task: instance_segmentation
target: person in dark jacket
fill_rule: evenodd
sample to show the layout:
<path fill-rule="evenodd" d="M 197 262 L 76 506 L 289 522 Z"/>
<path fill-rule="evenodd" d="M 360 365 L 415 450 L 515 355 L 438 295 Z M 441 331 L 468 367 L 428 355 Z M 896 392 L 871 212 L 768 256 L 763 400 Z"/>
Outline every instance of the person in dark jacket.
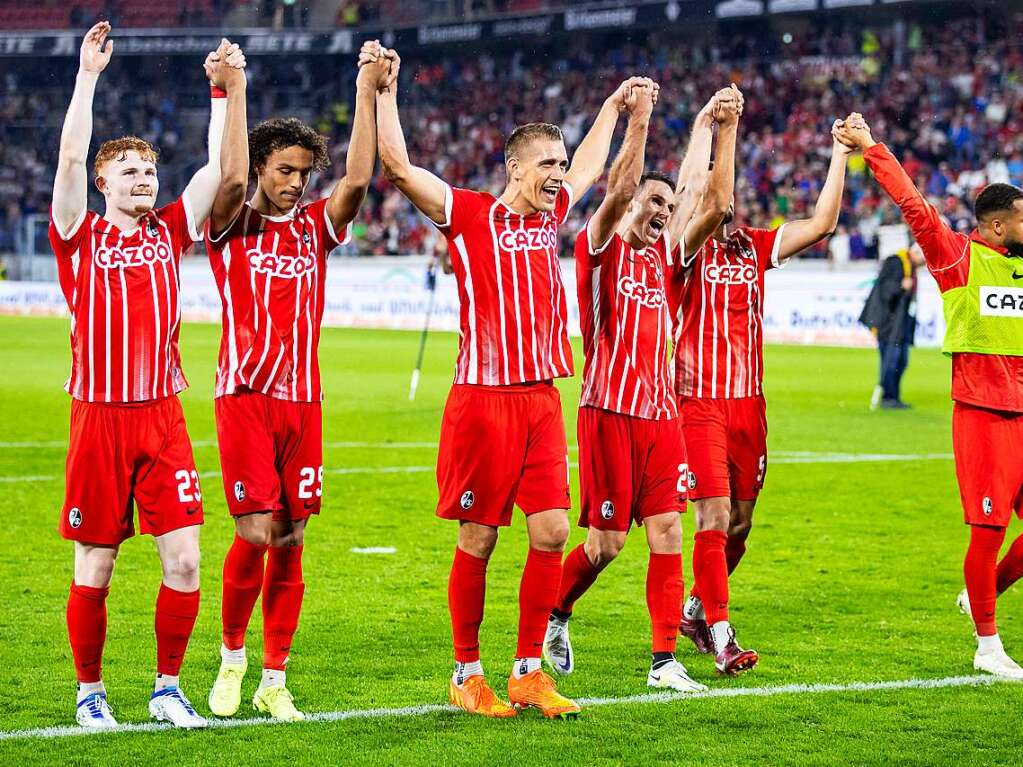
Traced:
<path fill-rule="evenodd" d="M 875 285 L 859 319 L 876 334 L 880 356 L 880 379 L 871 402 L 872 410 L 879 405 L 885 409 L 906 409 L 911 407 L 902 401 L 900 394 L 901 379 L 908 365 L 909 347 L 913 344 L 916 326 L 917 268 L 924 264 L 923 253 L 917 244 L 890 257 L 884 261 Z"/>

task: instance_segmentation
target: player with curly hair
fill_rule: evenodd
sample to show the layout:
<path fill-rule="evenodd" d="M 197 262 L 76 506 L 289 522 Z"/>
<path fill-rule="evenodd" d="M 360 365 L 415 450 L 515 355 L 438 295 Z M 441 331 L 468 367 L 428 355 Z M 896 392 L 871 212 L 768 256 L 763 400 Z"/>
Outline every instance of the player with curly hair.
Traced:
<path fill-rule="evenodd" d="M 359 70 L 354 121 L 346 161 L 346 172 L 328 197 L 309 202 L 301 201 L 312 173 L 326 169 L 330 162 L 325 139 L 296 118 L 272 119 L 259 124 L 246 136 L 245 118 L 228 122 L 224 139 L 232 154 L 224 161 L 223 178 L 206 233 L 207 249 L 223 305 L 223 329 L 215 391 L 215 413 L 224 486 L 236 533 L 223 567 L 221 668 L 208 698 L 212 713 L 222 717 L 237 713 L 246 666 L 245 633 L 257 598 L 262 594 L 264 625 L 263 675 L 252 705 L 280 721 L 304 719 L 286 686 L 285 670 L 303 598 L 302 551 L 307 520 L 320 511 L 323 481 L 321 387 L 317 350 L 324 307 L 325 272 L 328 253 L 350 239 L 350 225 L 365 198 L 375 163 L 375 92 L 392 77 L 387 59 Z M 246 202 L 249 178 L 255 181 L 255 194 Z M 363 50 L 380 47 L 372 40 Z"/>

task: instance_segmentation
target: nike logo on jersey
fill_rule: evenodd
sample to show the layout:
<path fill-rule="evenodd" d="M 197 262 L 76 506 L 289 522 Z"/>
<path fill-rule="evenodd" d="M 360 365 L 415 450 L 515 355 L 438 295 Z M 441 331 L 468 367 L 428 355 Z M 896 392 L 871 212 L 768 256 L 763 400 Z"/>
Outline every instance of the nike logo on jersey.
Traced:
<path fill-rule="evenodd" d="M 650 308 L 657 308 L 664 304 L 665 299 L 663 289 L 651 287 L 628 276 L 623 276 L 618 283 L 618 289 L 621 294 Z"/>
<path fill-rule="evenodd" d="M 189 516 L 193 515 L 198 511 L 198 507 L 190 507 L 184 512 Z"/>
<path fill-rule="evenodd" d="M 1023 274 L 1017 274 L 1015 270 L 1014 271 L 1012 275 L 1012 278 L 1016 280 L 1023 279 Z"/>
<path fill-rule="evenodd" d="M 315 505 L 315 501 L 306 501 L 303 505 L 306 510 L 313 508 Z"/>
<path fill-rule="evenodd" d="M 246 254 L 251 267 L 257 271 L 275 276 L 290 278 L 299 277 L 316 269 L 316 262 L 311 254 L 296 256 L 278 253 L 266 253 L 253 249 Z"/>
<path fill-rule="evenodd" d="M 146 242 L 139 245 L 119 248 L 100 247 L 94 254 L 94 262 L 96 266 L 106 269 L 149 265 L 158 262 L 167 262 L 171 260 L 171 249 L 166 243 L 159 241 L 157 242 Z"/>

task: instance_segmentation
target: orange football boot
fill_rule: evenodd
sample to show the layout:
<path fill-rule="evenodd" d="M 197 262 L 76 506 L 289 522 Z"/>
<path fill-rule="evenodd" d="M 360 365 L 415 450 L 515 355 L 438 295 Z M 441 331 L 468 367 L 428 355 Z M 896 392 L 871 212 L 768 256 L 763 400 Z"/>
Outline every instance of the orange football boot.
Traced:
<path fill-rule="evenodd" d="M 538 707 L 546 718 L 576 718 L 582 709 L 577 703 L 558 693 L 554 680 L 542 670 L 538 669 L 519 678 L 511 677 L 508 683 L 508 692 L 511 703 L 517 708 Z"/>
<path fill-rule="evenodd" d="M 474 675 L 467 678 L 461 686 L 455 684 L 453 680 L 449 681 L 449 699 L 451 704 L 468 712 L 495 718 L 509 718 L 517 715 L 516 709 L 499 699 L 487 683 L 483 675 Z"/>

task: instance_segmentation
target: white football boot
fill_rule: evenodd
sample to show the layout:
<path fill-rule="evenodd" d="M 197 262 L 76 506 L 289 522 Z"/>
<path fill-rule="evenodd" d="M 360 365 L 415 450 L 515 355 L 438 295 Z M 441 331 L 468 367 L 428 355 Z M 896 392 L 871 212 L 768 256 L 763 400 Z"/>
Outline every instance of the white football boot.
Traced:
<path fill-rule="evenodd" d="M 655 670 L 652 666 L 647 677 L 647 686 L 658 688 L 666 688 L 681 692 L 693 693 L 706 691 L 708 688 L 690 677 L 688 672 L 684 665 L 676 659 L 665 662 Z"/>
<path fill-rule="evenodd" d="M 176 727 L 186 729 L 203 728 L 208 725 L 207 720 L 196 712 L 187 698 L 178 687 L 172 686 L 158 690 L 153 693 L 149 703 L 149 711 L 152 717 L 159 721 L 167 721 Z"/>
<path fill-rule="evenodd" d="M 559 619 L 553 616 L 549 617 L 543 645 L 543 657 L 554 671 L 560 675 L 570 675 L 574 669 L 574 656 L 569 635 L 568 621 Z"/>
<path fill-rule="evenodd" d="M 76 720 L 79 725 L 88 729 L 110 729 L 119 726 L 112 714 L 112 710 L 107 701 L 106 692 L 94 692 L 83 698 L 77 705 Z"/>

